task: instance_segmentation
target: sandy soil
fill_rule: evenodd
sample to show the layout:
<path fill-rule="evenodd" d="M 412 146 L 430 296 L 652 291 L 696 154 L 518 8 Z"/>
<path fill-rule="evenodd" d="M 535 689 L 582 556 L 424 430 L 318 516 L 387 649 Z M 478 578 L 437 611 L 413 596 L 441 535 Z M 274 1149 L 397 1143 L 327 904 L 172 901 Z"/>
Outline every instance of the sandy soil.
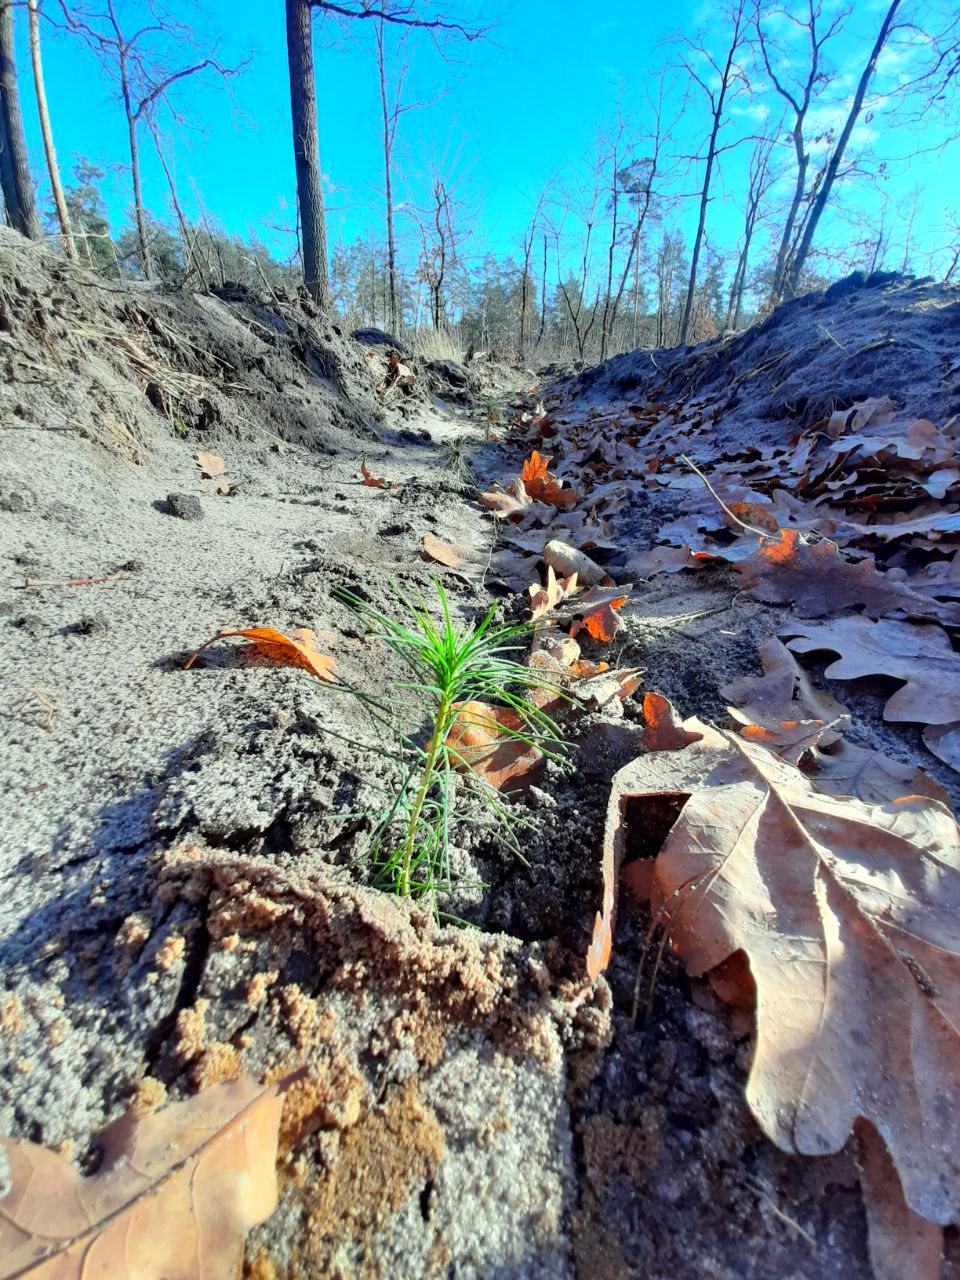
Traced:
<path fill-rule="evenodd" d="M 397 672 L 329 592 L 345 584 L 390 608 L 385 578 L 426 591 L 437 569 L 420 555 L 424 533 L 489 552 L 496 534 L 457 463 L 465 449 L 477 478 L 514 474 L 516 454 L 490 437 L 482 406 L 491 398 L 507 410 L 532 376 L 486 367 L 469 376 L 419 366 L 414 395 L 378 395 L 385 353 L 326 326 L 303 299 L 109 290 L 0 232 L 0 409 L 6 449 L 0 497 L 0 647 L 8 725 L 0 751 L 5 799 L 0 856 L 0 1131 L 65 1149 L 88 1168 L 97 1128 L 127 1108 L 185 1094 L 246 1069 L 274 1077 L 305 1063 L 309 1074 L 284 1117 L 281 1208 L 247 1243 L 248 1276 L 648 1277 L 653 1280 L 869 1276 L 857 1176 L 847 1155 L 797 1162 L 761 1137 L 742 1100 L 751 1042 L 708 990 L 667 965 L 647 1018 L 634 1028 L 627 1013 L 646 920 L 636 908 L 623 911 L 608 979 L 587 983 L 582 958 L 601 887 L 598 852 L 610 777 L 627 757 L 638 714 L 630 705 L 600 751 L 603 716 L 571 722 L 572 756 L 518 802 L 532 821 L 524 865 L 465 835 L 457 847 L 458 869 L 489 887 L 462 890 L 447 906 L 479 928 L 438 927 L 427 911 L 371 890 L 354 848 L 378 786 L 369 728 L 353 701 L 300 670 L 275 667 L 224 641 L 184 672 L 183 659 L 218 630 L 253 625 L 314 628 L 346 677 L 382 692 Z M 776 612 L 743 600 L 723 574 L 654 582 L 636 592 L 616 654 L 688 714 L 723 717 L 722 684 L 757 668 L 756 643 L 777 628 Z M 627 387 L 624 361 L 552 393 L 569 406 L 652 392 L 654 374 L 635 358 Z M 518 606 L 494 577 L 442 571 L 458 613 L 472 618 L 496 600 L 508 617 Z M 881 726 L 880 690 L 861 688 L 861 734 L 903 758 L 920 758 L 919 739 Z M 627 511 L 620 532 L 625 552 L 650 543 L 661 513 L 646 496 Z M 234 493 L 211 494 L 193 458 L 199 448 L 223 456 Z M 942 311 L 956 300 L 937 298 L 930 323 L 947 349 Z M 956 776 L 923 753 L 923 765 L 955 792 Z M 839 343 L 840 298 L 819 317 Z M 888 300 L 881 330 L 917 299 Z M 104 577 L 113 581 L 74 587 L 23 584 Z M 392 487 L 361 485 L 360 463 Z M 764 419 L 771 433 L 790 424 L 785 412 Z"/>

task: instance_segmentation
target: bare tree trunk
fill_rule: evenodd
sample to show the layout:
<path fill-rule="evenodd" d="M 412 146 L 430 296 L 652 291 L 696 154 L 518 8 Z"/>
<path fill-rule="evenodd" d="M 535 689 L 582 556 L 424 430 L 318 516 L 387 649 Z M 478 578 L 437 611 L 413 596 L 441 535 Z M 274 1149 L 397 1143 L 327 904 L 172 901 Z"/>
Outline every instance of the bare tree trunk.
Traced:
<path fill-rule="evenodd" d="M 174 211 L 179 225 L 184 246 L 185 264 L 188 270 L 196 269 L 204 289 L 208 288 L 209 282 L 194 248 L 190 242 L 188 228 L 178 197 L 174 176 L 167 162 L 156 123 L 152 115 L 148 115 L 147 119 L 156 152 L 168 184 Z"/>
<path fill-rule="evenodd" d="M 879 57 L 886 43 L 901 0 L 893 0 L 887 11 L 870 56 L 862 73 L 842 131 L 826 168 L 823 180 L 815 198 L 801 239 L 790 263 L 785 280 L 785 293 L 789 296 L 795 295 L 801 274 L 811 248 L 819 222 L 830 197 L 849 140 L 861 112 L 869 84 L 874 75 Z"/>
<path fill-rule="evenodd" d="M 547 288 L 548 243 L 546 230 L 543 234 L 543 256 L 541 288 L 540 326 L 537 341 L 538 347 L 544 338 L 546 326 Z"/>
<path fill-rule="evenodd" d="M 286 19 L 291 105 L 298 202 L 300 216 L 304 280 L 310 295 L 322 306 L 326 305 L 329 291 L 326 226 L 319 153 L 319 134 L 312 38 L 312 11 L 310 0 L 286 0 Z"/>
<path fill-rule="evenodd" d="M 49 114 L 43 73 L 39 21 L 39 0 L 28 0 L 28 10 L 30 47 L 39 119 L 54 202 L 61 230 L 65 252 L 70 259 L 75 260 L 77 255 L 63 189 Z"/>
<path fill-rule="evenodd" d="M 14 43 L 14 8 L 12 0 L 0 0 L 0 178 L 9 221 L 14 228 L 31 239 L 41 239 L 42 233 L 29 166 L 16 73 Z"/>
<path fill-rule="evenodd" d="M 389 329 L 396 334 L 398 328 L 400 307 L 398 298 L 394 212 L 392 196 L 392 157 L 395 117 L 392 121 L 388 104 L 385 60 L 384 53 L 384 25 L 382 17 L 375 26 L 382 117 L 383 151 L 385 178 L 385 204 L 387 239 L 387 273 Z"/>
<path fill-rule="evenodd" d="M 724 107 L 733 72 L 733 65 L 743 32 L 743 13 L 745 0 L 741 0 L 732 16 L 733 32 L 718 90 L 715 99 L 711 90 L 712 126 L 708 144 L 703 185 L 701 191 L 697 232 L 694 240 L 686 299 L 679 334 L 679 343 L 684 344 L 687 340 L 696 291 L 698 265 L 703 241 L 713 170 L 718 152 L 718 137 L 723 118 Z"/>

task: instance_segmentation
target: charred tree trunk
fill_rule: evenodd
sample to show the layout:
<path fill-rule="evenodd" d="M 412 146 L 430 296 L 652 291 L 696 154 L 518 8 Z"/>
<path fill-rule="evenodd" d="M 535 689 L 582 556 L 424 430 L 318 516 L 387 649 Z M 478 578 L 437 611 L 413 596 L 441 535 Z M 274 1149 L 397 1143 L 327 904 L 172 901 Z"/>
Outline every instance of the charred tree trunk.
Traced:
<path fill-rule="evenodd" d="M 63 240 L 65 252 L 70 259 L 76 259 L 77 254 L 61 179 L 46 95 L 42 61 L 39 19 L 40 15 L 39 0 L 29 0 L 28 9 L 31 56 L 39 119 L 54 202 Z"/>
<path fill-rule="evenodd" d="M 12 0 L 0 0 L 0 179 L 10 225 L 30 239 L 40 239 L 42 234 L 29 167 L 14 57 L 14 8 Z"/>
<path fill-rule="evenodd" d="M 326 225 L 319 152 L 319 133 L 312 37 L 312 8 L 309 0 L 286 0 L 286 23 L 293 136 L 304 277 L 307 289 L 318 304 L 326 305 L 329 290 L 328 277 Z"/>

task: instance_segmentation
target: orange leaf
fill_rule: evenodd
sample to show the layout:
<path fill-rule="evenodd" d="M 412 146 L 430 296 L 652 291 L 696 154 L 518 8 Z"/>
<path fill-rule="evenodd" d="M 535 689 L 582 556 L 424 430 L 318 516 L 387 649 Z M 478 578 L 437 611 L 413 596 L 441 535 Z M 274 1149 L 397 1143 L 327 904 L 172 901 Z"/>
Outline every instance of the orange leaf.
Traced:
<path fill-rule="evenodd" d="M 521 481 L 530 497 L 548 504 L 563 508 L 572 507 L 576 501 L 576 493 L 570 489 L 563 489 L 555 477 L 550 476 L 548 469 L 549 458 L 534 450 L 529 458 L 522 464 Z"/>
<path fill-rule="evenodd" d="M 315 632 L 304 628 L 297 628 L 291 637 L 270 627 L 256 627 L 246 629 L 222 631 L 199 646 L 184 668 L 189 669 L 204 648 L 222 639 L 235 636 L 249 640 L 263 655 L 283 665 L 300 667 L 329 682 L 335 682 L 335 676 L 331 674 L 335 664 L 333 658 L 320 652 L 316 645 Z"/>
<path fill-rule="evenodd" d="M 602 605 L 584 616 L 581 620 L 574 623 L 570 634 L 576 636 L 581 629 L 585 628 L 594 640 L 605 643 L 611 641 L 623 628 L 624 624 L 614 611 L 621 608 L 628 597 L 623 596 Z"/>
<path fill-rule="evenodd" d="M 361 462 L 360 470 L 363 486 L 378 489 L 385 489 L 390 487 L 386 480 L 373 476 L 368 469 L 365 462 Z"/>

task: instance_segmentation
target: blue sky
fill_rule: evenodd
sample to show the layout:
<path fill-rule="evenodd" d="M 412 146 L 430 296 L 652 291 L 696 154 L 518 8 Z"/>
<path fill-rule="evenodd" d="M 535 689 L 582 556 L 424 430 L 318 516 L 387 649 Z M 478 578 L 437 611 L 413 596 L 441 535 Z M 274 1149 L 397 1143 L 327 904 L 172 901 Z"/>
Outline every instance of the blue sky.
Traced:
<path fill-rule="evenodd" d="M 498 22 L 491 43 L 459 47 L 452 63 L 444 63 L 427 39 L 417 37 L 408 89 L 413 100 L 439 100 L 401 120 L 397 156 L 400 168 L 413 176 L 424 171 L 431 156 L 457 153 L 460 177 L 480 210 L 473 221 L 472 251 L 514 252 L 539 190 L 553 176 L 558 194 L 581 176 L 598 132 L 612 121 L 619 98 L 627 115 L 641 115 L 644 96 L 656 88 L 659 69 L 672 57 L 664 42 L 677 27 L 692 33 L 702 22 L 715 23 L 715 10 L 698 0 L 611 2 L 601 6 L 577 0 L 516 0 L 498 12 L 476 0 L 472 13 Z M 220 55 L 225 62 L 253 54 L 252 65 L 233 85 L 234 103 L 220 85 L 188 81 L 178 101 L 193 124 L 176 140 L 175 161 L 184 204 L 195 212 L 187 178 L 195 179 L 208 210 L 233 232 L 255 230 L 277 248 L 289 251 L 294 217 L 294 186 L 282 0 L 208 0 L 203 9 L 209 28 L 220 35 Z M 330 185 L 331 240 L 381 231 L 382 187 L 376 71 L 369 25 L 356 23 L 351 37 L 318 23 L 316 41 L 322 165 Z M 46 31 L 44 49 L 47 88 L 62 168 L 80 153 L 111 169 L 104 189 L 113 226 L 123 223 L 130 204 L 124 120 L 96 61 L 68 35 Z M 746 147 L 726 161 L 707 229 L 719 241 L 735 242 L 740 222 L 740 181 L 747 156 Z M 942 243 L 950 191 L 921 193 L 914 225 L 914 267 L 925 270 L 928 254 Z M 879 18 L 876 0 L 858 0 L 849 34 L 838 47 L 838 60 L 851 86 Z M 894 225 L 903 227 L 917 189 L 932 172 L 927 164 L 906 172 L 898 165 L 884 184 Z M 21 19 L 20 26 L 25 117 L 35 174 L 44 172 Z M 144 134 L 145 199 L 155 213 L 167 212 L 167 186 Z M 765 97 L 742 105 L 733 127 L 750 132 L 777 104 Z M 702 118 L 691 108 L 683 113 L 675 141 L 691 149 Z M 866 189 L 848 204 L 848 214 L 875 213 L 880 197 Z M 171 10 L 188 21 L 197 12 L 193 0 L 169 0 Z M 694 200 L 679 205 L 675 219 L 687 229 L 695 215 Z M 827 234 L 842 238 L 850 232 L 839 217 Z"/>

